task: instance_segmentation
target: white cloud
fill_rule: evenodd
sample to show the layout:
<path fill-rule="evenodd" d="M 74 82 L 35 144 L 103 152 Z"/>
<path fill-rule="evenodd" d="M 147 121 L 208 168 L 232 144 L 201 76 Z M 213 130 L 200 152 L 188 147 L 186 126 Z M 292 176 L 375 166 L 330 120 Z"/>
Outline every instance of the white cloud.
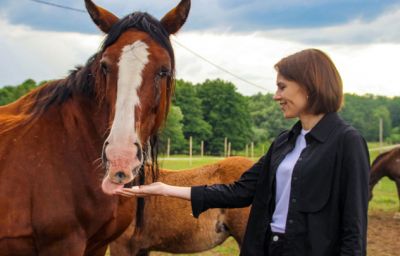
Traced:
<path fill-rule="evenodd" d="M 236 84 L 240 92 L 247 95 L 260 91 L 265 92 L 275 92 L 275 72 L 272 66 L 283 57 L 306 48 L 318 48 L 326 52 L 331 56 L 343 78 L 345 92 L 363 94 L 368 93 L 392 96 L 400 94 L 400 78 L 398 74 L 398 63 L 400 59 L 400 44 L 379 43 L 366 45 L 313 45 L 284 40 L 274 39 L 269 38 L 259 33 L 244 35 L 222 34 L 208 34 L 186 33 L 178 36 L 177 40 L 181 43 L 222 67 L 241 77 L 265 88 L 265 90 L 261 90 L 220 71 L 189 53 L 177 45 L 175 51 L 178 58 L 177 63 L 177 75 L 183 79 L 195 82 L 200 82 L 207 78 L 221 78 L 232 81 Z"/>
<path fill-rule="evenodd" d="M 264 35 L 273 38 L 279 38 L 283 40 L 293 40 L 297 41 L 330 44 L 354 44 L 367 42 L 368 43 L 388 43 L 393 42 L 400 43 L 400 5 L 393 7 L 374 20 L 369 22 L 364 22 L 357 18 L 349 23 L 336 26 L 310 28 L 304 29 L 278 29 L 264 32 Z"/>
<path fill-rule="evenodd" d="M 2 58 L 2 67 L 0 70 L 0 85 L 17 84 L 28 78 L 32 78 L 38 81 L 45 80 L 63 78 L 68 74 L 69 70 L 73 69 L 75 65 L 84 64 L 89 57 L 95 52 L 98 47 L 101 40 L 101 36 L 87 35 L 76 33 L 69 33 L 49 32 L 33 30 L 28 27 L 11 25 L 4 20 L 0 18 L 0 55 Z"/>
<path fill-rule="evenodd" d="M 259 89 L 225 73 L 202 60 L 175 43 L 177 77 L 194 82 L 201 82 L 207 79 L 220 78 L 234 82 L 240 92 L 246 95 L 254 94 L 259 91 L 266 92 L 275 92 L 275 72 L 272 66 L 283 57 L 287 55 L 303 49 L 312 47 L 319 48 L 325 51 L 332 57 L 343 77 L 346 92 L 352 92 L 361 94 L 368 93 L 393 96 L 400 95 L 400 76 L 398 76 L 398 63 L 400 59 L 400 43 L 383 43 L 377 42 L 373 44 L 310 44 L 279 36 L 275 37 L 264 32 L 257 32 L 245 34 L 219 33 L 205 31 L 201 32 L 183 32 L 174 37 L 176 41 L 207 59 L 240 77 L 260 86 L 266 90 Z M 0 17 L 0 54 L 2 61 L 0 72 L 0 85 L 18 84 L 28 78 L 32 78 L 37 81 L 61 78 L 66 76 L 75 65 L 84 64 L 89 57 L 97 51 L 103 37 L 76 33 L 48 32 L 33 30 L 28 27 L 11 25 Z M 311 33 L 311 31 L 300 31 L 290 30 L 285 33 L 293 33 L 293 38 L 304 38 L 303 33 Z M 341 34 L 351 33 L 345 31 L 352 31 L 353 27 L 351 23 L 348 27 L 342 26 Z M 375 28 L 379 26 L 372 24 Z"/>

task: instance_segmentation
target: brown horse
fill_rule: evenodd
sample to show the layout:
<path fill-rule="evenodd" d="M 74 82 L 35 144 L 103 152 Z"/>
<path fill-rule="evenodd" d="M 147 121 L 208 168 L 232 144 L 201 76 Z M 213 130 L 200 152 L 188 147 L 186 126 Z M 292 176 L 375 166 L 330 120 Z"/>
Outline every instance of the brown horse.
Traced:
<path fill-rule="evenodd" d="M 372 164 L 370 178 L 369 188 L 370 194 L 370 201 L 373 195 L 372 192 L 374 187 L 382 177 L 386 176 L 395 182 L 397 187 L 399 202 L 400 200 L 400 146 L 387 152 L 381 154 L 376 157 Z M 400 212 L 400 206 L 399 209 Z"/>
<path fill-rule="evenodd" d="M 169 37 L 180 29 L 187 17 L 190 7 L 190 0 L 183 0 L 160 21 L 145 13 L 135 12 L 121 19 L 90 1 L 85 0 L 86 7 L 91 17 L 100 29 L 107 34 L 101 49 L 84 66 L 74 71 L 65 79 L 49 82 L 15 102 L 0 108 L 0 255 L 104 255 L 108 244 L 122 233 L 134 219 L 136 200 L 127 200 L 114 195 L 114 191 L 131 182 L 137 176 L 160 127 L 166 117 L 173 87 L 174 71 L 174 56 Z M 103 160 L 105 169 L 100 166 L 99 158 Z"/>
<path fill-rule="evenodd" d="M 249 207 L 237 209 L 212 209 L 205 212 L 197 219 L 192 216 L 190 202 L 183 200 L 165 197 L 147 197 L 144 212 L 145 216 L 144 223 L 138 233 L 134 223 L 116 240 L 111 245 L 111 255 L 119 256 L 148 255 L 148 252 L 153 250 L 174 253 L 192 253 L 208 250 L 220 244 L 232 235 L 239 245 L 241 244 L 244 234 L 249 212 Z M 176 171 L 160 170 L 159 180 L 166 183 L 175 185 L 186 186 L 221 183 L 230 183 L 238 179 L 243 172 L 252 166 L 253 162 L 248 159 L 240 157 L 232 157 L 211 165 L 183 171 Z"/>

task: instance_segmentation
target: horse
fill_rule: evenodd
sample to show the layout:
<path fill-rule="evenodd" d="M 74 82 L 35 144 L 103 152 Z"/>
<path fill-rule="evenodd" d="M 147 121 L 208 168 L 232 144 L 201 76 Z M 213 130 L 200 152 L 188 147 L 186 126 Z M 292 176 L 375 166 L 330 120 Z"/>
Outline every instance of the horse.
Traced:
<path fill-rule="evenodd" d="M 231 235 L 240 246 L 243 239 L 249 213 L 250 207 L 234 209 L 211 209 L 205 212 L 197 219 L 192 216 L 190 202 L 178 199 L 166 197 L 145 197 L 146 201 L 144 211 L 144 216 L 151 216 L 151 218 L 145 218 L 144 223 L 138 232 L 136 226 L 133 221 L 130 226 L 120 237 L 110 244 L 110 252 L 112 256 L 120 256 L 149 255 L 149 251 L 162 251 L 172 253 L 193 253 L 208 250 L 222 243 Z M 252 161 L 246 158 L 240 157 L 230 157 L 217 163 L 188 170 L 176 171 L 166 170 L 160 169 L 158 180 L 170 184 L 182 186 L 189 186 L 220 183 L 231 183 L 239 178 L 242 173 L 253 165 Z"/>
<path fill-rule="evenodd" d="M 86 9 L 94 23 L 107 35 L 100 49 L 84 65 L 71 72 L 65 79 L 50 81 L 16 101 L 0 108 L 0 251 L 2 255 L 104 255 L 108 244 L 122 233 L 134 219 L 136 200 L 120 198 L 114 192 L 138 178 L 146 159 L 152 158 L 154 167 L 157 154 L 154 146 L 157 140 L 157 134 L 167 115 L 174 84 L 174 55 L 169 36 L 176 33 L 186 21 L 190 8 L 190 0 L 182 0 L 159 21 L 147 13 L 135 12 L 121 19 L 89 0 L 85 0 Z M 155 176 L 157 168 L 153 168 Z"/>
<path fill-rule="evenodd" d="M 376 157 L 372 164 L 371 169 L 369 187 L 370 201 L 373 196 L 373 187 L 377 184 L 379 180 L 385 176 L 392 180 L 396 183 L 399 201 L 400 202 L 400 146 L 389 151 L 382 153 Z M 400 204 L 399 205 L 399 213 L 400 211 Z"/>

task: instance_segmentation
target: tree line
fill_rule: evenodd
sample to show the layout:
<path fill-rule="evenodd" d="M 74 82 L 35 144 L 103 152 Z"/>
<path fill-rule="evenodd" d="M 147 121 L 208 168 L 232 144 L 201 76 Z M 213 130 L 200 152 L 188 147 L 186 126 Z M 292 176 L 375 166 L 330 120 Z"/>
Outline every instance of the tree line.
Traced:
<path fill-rule="evenodd" d="M 195 84 L 182 80 L 177 80 L 171 107 L 166 123 L 160 135 L 159 147 L 162 152 L 166 152 L 168 140 L 170 141 L 170 153 L 175 154 L 186 154 L 189 150 L 189 137 L 193 138 L 193 153 L 199 153 L 201 141 L 203 141 L 205 154 L 220 155 L 224 152 L 224 143 L 225 137 L 230 142 L 233 153 L 243 151 L 252 141 L 257 147 L 265 149 L 278 134 L 284 130 L 289 129 L 297 121 L 284 119 L 279 106 L 273 99 L 273 93 L 259 94 L 249 96 L 245 96 L 239 93 L 232 82 L 217 80 L 207 80 L 202 83 Z M 386 142 L 393 143 L 400 143 L 400 97 L 394 97 L 378 96 L 370 94 L 363 95 L 345 94 L 344 105 L 339 113 L 342 118 L 359 130 L 367 141 L 379 141 L 379 123 L 381 118 L 383 125 L 383 137 Z M 37 83 L 31 78 L 16 86 L 7 86 L 0 88 L 0 105 L 4 105 L 14 101 L 31 90 L 39 86 L 44 82 Z"/>

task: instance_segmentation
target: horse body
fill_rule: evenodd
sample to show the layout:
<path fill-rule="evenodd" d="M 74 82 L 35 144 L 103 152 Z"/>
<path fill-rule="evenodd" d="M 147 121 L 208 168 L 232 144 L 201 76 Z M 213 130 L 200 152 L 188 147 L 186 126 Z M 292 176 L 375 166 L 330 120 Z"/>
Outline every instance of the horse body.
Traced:
<path fill-rule="evenodd" d="M 98 250 L 105 251 L 106 241 L 110 241 L 121 233 L 129 223 L 134 214 L 134 202 L 108 196 L 101 191 L 101 179 L 104 175 L 104 170 L 93 163 L 101 155 L 103 135 L 99 133 L 102 125 L 93 113 L 101 114 L 99 109 L 90 109 L 94 105 L 86 101 L 76 104 L 66 101 L 63 105 L 50 107 L 40 118 L 26 125 L 21 125 L 1 134 L 0 155 L 0 196 L 0 216 L 6 216 L 0 219 L 0 251 L 20 255 L 30 255 L 34 252 L 39 252 L 44 255 L 60 255 L 59 253 L 67 250 L 73 255 L 81 255 L 85 251 L 91 254 Z M 20 101 L 0 109 L 1 113 L 8 112 L 15 112 L 12 107 L 23 104 L 28 99 L 23 97 Z M 118 210 L 122 207 L 130 208 L 129 215 L 121 218 Z M 39 88 L 35 95 L 45 88 Z M 93 244 L 93 248 L 89 246 L 88 240 Z M 101 243 L 100 249 L 95 245 Z"/>
<path fill-rule="evenodd" d="M 372 164 L 371 169 L 369 189 L 370 191 L 370 199 L 372 199 L 372 192 L 374 187 L 378 182 L 382 178 L 386 176 L 395 182 L 397 187 L 399 202 L 400 202 L 400 147 L 391 150 L 378 155 Z M 400 210 L 400 204 L 399 205 L 399 212 Z"/>
<path fill-rule="evenodd" d="M 115 190 L 134 180 L 145 160 L 143 151 L 149 149 L 151 138 L 156 135 L 167 114 L 172 86 L 174 65 L 172 48 L 169 43 L 169 35 L 175 33 L 185 22 L 191 1 L 183 0 L 159 22 L 147 14 L 134 13 L 121 20 L 104 9 L 95 5 L 89 0 L 84 0 L 92 19 L 107 36 L 102 49 L 90 59 L 85 66 L 74 71 L 65 79 L 50 82 L 38 88 L 15 102 L 0 108 L 0 253 L 8 255 L 104 255 L 108 244 L 125 230 L 133 220 L 137 209 L 135 200 L 123 198 L 114 195 Z"/>
<path fill-rule="evenodd" d="M 250 207 L 237 209 L 211 209 L 205 212 L 196 220 L 191 214 L 191 207 L 190 202 L 178 199 L 166 197 L 147 197 L 144 212 L 149 217 L 144 220 L 143 227 L 138 231 L 133 224 L 116 240 L 111 245 L 111 255 L 129 256 L 134 255 L 146 255 L 150 250 L 163 251 L 173 253 L 192 253 L 208 250 L 224 242 L 229 236 L 233 236 L 240 246 L 244 235 Z M 223 183 L 231 183 L 239 178 L 242 173 L 252 166 L 253 162 L 245 158 L 237 157 L 232 157 L 214 164 L 189 170 L 177 171 L 160 170 L 159 180 L 171 185 L 188 186 Z"/>

